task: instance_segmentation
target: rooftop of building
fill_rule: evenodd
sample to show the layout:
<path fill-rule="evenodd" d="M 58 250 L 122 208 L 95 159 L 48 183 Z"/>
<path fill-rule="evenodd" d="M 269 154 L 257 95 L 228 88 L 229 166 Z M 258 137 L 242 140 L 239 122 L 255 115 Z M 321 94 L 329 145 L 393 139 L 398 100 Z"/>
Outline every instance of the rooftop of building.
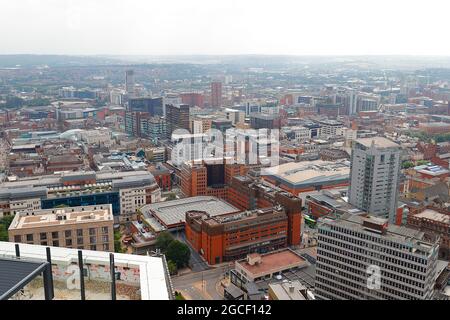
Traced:
<path fill-rule="evenodd" d="M 203 211 L 212 217 L 232 213 L 239 212 L 240 210 L 221 199 L 210 196 L 196 196 L 198 197 L 193 197 L 151 204 L 142 207 L 141 210 L 146 220 L 153 215 L 167 227 L 174 225 L 180 224 L 185 222 L 185 216 L 187 211 Z"/>
<path fill-rule="evenodd" d="M 309 266 L 309 262 L 293 251 L 289 249 L 282 250 L 261 255 L 256 253 L 248 255 L 247 258 L 234 262 L 238 265 L 248 274 L 253 276 L 255 278 L 265 275 L 279 272 L 283 270 L 295 268 L 301 268 Z"/>
<path fill-rule="evenodd" d="M 386 138 L 382 137 L 373 137 L 369 138 L 361 138 L 356 140 L 356 142 L 363 145 L 368 148 L 369 148 L 373 145 L 377 148 L 398 148 L 399 146 L 398 144 Z"/>
<path fill-rule="evenodd" d="M 114 218 L 113 219 L 112 206 L 110 205 L 98 205 L 100 206 L 71 207 L 55 209 L 46 209 L 23 212 L 16 214 L 8 230 L 31 229 L 45 227 L 86 224 L 88 225 L 97 222 L 113 222 Z"/>
<path fill-rule="evenodd" d="M 47 175 L 16 179 L 15 181 L 6 182 L 0 183 L 0 194 L 3 192 L 16 193 L 23 189 L 24 191 L 38 189 L 61 186 L 66 182 L 74 182 L 95 180 L 99 184 L 113 181 L 117 183 L 122 179 L 124 184 L 128 183 L 132 183 L 144 180 L 151 180 L 155 181 L 153 175 L 147 171 L 128 171 L 124 172 L 114 171 L 101 172 L 87 171 L 80 171 L 76 172 L 68 172 L 56 173 L 52 175 Z"/>
<path fill-rule="evenodd" d="M 425 233 L 421 231 L 403 226 L 398 226 L 394 224 L 389 224 L 386 219 L 381 218 L 369 215 L 367 216 L 354 215 L 347 213 L 335 220 L 325 219 L 322 220 L 325 225 L 339 225 L 351 228 L 356 228 L 364 232 L 372 232 L 364 227 L 365 221 L 372 225 L 385 226 L 385 232 L 381 234 L 377 232 L 376 234 L 381 237 L 385 238 L 397 243 L 407 243 L 411 248 L 412 252 L 420 252 L 423 254 L 427 255 L 435 249 L 438 244 L 437 242 L 430 242 L 425 239 Z"/>
<path fill-rule="evenodd" d="M 419 123 L 419 127 L 448 127 L 450 124 L 450 123 L 446 122 L 442 122 L 436 121 L 438 122 L 421 122 Z"/>
<path fill-rule="evenodd" d="M 438 165 L 428 164 L 424 165 L 422 165 L 414 167 L 413 169 L 418 172 L 421 173 L 427 174 L 428 175 L 437 176 L 448 173 L 450 172 L 448 169 Z"/>
<path fill-rule="evenodd" d="M 269 168 L 264 168 L 261 173 L 262 176 L 267 176 L 288 184 L 293 187 L 298 187 L 304 185 L 312 185 L 325 183 L 329 183 L 332 181 L 348 181 L 350 173 L 350 165 L 349 161 L 327 161 L 318 160 L 314 161 L 292 162 Z"/>
<path fill-rule="evenodd" d="M 341 126 L 344 124 L 340 121 L 331 119 L 327 119 L 325 120 L 319 120 L 318 123 L 325 125 L 337 126 Z"/>
<path fill-rule="evenodd" d="M 269 284 L 269 288 L 275 296 L 277 300 L 307 300 L 301 292 L 302 291 L 306 292 L 307 289 L 300 281 L 297 280 L 293 281 L 287 281 Z"/>
<path fill-rule="evenodd" d="M 427 219 L 435 221 L 450 225 L 450 215 L 446 214 L 440 213 L 432 209 L 425 209 L 425 210 L 421 212 L 414 215 L 414 217 L 419 218 Z"/>
<path fill-rule="evenodd" d="M 284 212 L 281 207 L 276 207 L 272 208 L 268 208 L 251 210 L 246 211 L 215 216 L 211 216 L 204 221 L 210 225 L 214 225 L 230 223 L 238 221 L 242 222 L 242 221 L 256 218 L 265 215 Z"/>
<path fill-rule="evenodd" d="M 274 120 L 279 119 L 279 115 L 273 114 L 259 113 L 255 113 L 250 115 L 250 118 L 253 118 L 265 120 Z"/>
<path fill-rule="evenodd" d="M 167 300 L 172 298 L 172 285 L 163 258 L 159 257 L 144 256 L 118 253 L 114 253 L 115 267 L 135 268 L 139 268 L 139 275 L 137 278 L 140 294 L 140 300 Z M 60 247 L 50 247 L 51 251 L 52 264 L 66 266 L 68 266 L 73 263 L 78 263 L 78 250 Z M 20 258 L 36 262 L 47 262 L 46 246 L 24 244 L 20 244 Z M 110 260 L 110 252 L 82 250 L 83 260 L 84 264 L 96 264 L 104 266 L 109 266 Z M 0 257 L 10 259 L 16 257 L 16 253 L 15 244 L 10 242 L 0 242 Z M 91 272 L 89 278 L 85 281 L 98 280 L 98 283 L 105 283 L 104 279 L 96 277 L 96 273 Z M 101 288 L 97 287 L 93 287 L 94 293 L 99 293 Z M 79 298 L 79 292 L 75 291 L 70 291 L 77 293 Z"/>

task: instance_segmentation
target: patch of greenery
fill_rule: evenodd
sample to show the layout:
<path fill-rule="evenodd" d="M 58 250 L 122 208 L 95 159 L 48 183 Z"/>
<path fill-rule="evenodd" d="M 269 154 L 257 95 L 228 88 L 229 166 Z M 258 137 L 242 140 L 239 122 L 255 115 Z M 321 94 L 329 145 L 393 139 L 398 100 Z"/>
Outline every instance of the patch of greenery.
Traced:
<path fill-rule="evenodd" d="M 125 249 L 122 245 L 121 239 L 121 235 L 119 230 L 115 230 L 117 231 L 114 231 L 114 251 L 117 253 L 125 253 L 126 251 L 126 247 Z"/>
<path fill-rule="evenodd" d="M 9 240 L 8 233 L 8 229 L 14 218 L 14 216 L 10 215 L 12 216 L 4 216 L 4 217 L 0 219 L 0 241 L 7 241 Z"/>
<path fill-rule="evenodd" d="M 413 162 L 411 161 L 404 161 L 402 164 L 402 168 L 405 169 L 411 168 L 415 166 Z"/>
<path fill-rule="evenodd" d="M 175 200 L 177 199 L 176 194 L 172 192 L 173 193 L 169 193 L 166 200 L 170 201 Z"/>
<path fill-rule="evenodd" d="M 172 271 L 175 271 L 175 267 L 178 269 L 187 266 L 189 262 L 191 252 L 189 248 L 186 244 L 174 239 L 172 235 L 168 232 L 163 232 L 158 235 L 156 242 L 156 247 L 160 249 L 162 253 L 164 253 L 168 261 L 169 269 L 172 268 Z"/>

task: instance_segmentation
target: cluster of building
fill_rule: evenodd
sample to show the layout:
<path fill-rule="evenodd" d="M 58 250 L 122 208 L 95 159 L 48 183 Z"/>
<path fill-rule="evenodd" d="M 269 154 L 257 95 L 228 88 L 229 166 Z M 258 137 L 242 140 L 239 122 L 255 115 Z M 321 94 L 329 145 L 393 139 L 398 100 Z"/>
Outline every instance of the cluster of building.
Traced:
<path fill-rule="evenodd" d="M 154 249 L 158 235 L 163 232 L 182 233 L 186 242 L 208 266 L 235 262 L 224 296 L 231 299 L 260 299 L 263 291 L 272 299 L 441 299 L 449 278 L 450 146 L 445 137 L 450 133 L 450 105 L 448 92 L 439 86 L 405 84 L 391 85 L 356 83 L 290 88 L 247 90 L 227 76 L 195 90 L 178 87 L 169 91 L 162 84 L 157 94 L 135 82 L 134 70 L 126 70 L 126 84 L 99 89 L 63 87 L 48 106 L 21 108 L 0 113 L 3 170 L 0 174 L 0 218 L 15 215 L 9 230 L 9 241 L 31 245 L 59 247 L 63 250 L 86 250 L 110 252 L 114 250 L 114 233 L 121 224 L 126 231 L 123 235 L 134 254 L 146 254 Z M 265 129 L 279 133 L 279 140 L 256 141 L 251 133 L 243 139 L 242 162 L 230 162 L 230 149 L 206 160 L 202 158 L 210 128 L 225 133 L 241 134 L 239 129 Z M 278 165 L 250 160 L 263 144 L 279 149 Z M 201 150 L 190 148 L 188 157 L 175 152 L 180 144 L 197 141 Z M 373 291 L 368 283 L 368 270 L 379 272 L 380 280 Z"/>

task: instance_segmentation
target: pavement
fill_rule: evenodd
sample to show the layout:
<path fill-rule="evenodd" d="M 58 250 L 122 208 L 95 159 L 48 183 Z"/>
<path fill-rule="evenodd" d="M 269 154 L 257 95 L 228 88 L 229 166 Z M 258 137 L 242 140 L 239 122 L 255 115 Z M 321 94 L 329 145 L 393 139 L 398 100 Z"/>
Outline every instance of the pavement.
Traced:
<path fill-rule="evenodd" d="M 175 290 L 181 292 L 187 300 L 223 300 L 223 289 L 221 289 L 221 283 L 224 279 L 224 273 L 230 269 L 230 265 L 222 265 L 222 266 L 209 269 L 209 270 L 198 272 L 191 272 L 191 273 L 179 276 L 174 276 L 171 278 Z"/>
<path fill-rule="evenodd" d="M 175 232 L 177 231 L 173 232 L 175 239 L 176 239 L 188 245 L 189 248 L 191 252 L 191 258 L 190 256 L 189 266 L 192 270 L 194 272 L 200 272 L 211 269 L 210 268 L 210 267 L 203 259 L 198 252 L 193 249 L 192 246 L 187 243 L 187 240 L 184 231 Z"/>

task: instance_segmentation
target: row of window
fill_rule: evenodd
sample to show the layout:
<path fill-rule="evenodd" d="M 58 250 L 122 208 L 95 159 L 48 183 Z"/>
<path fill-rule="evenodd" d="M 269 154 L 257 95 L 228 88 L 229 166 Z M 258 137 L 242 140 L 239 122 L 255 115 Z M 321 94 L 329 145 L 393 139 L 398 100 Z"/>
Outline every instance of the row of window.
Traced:
<path fill-rule="evenodd" d="M 107 226 L 101 228 L 101 232 L 104 238 L 108 239 L 109 229 Z M 41 232 L 40 234 L 39 232 L 39 240 L 48 240 L 49 236 L 48 238 L 49 233 L 45 232 Z M 95 237 L 97 234 L 97 228 L 89 228 L 88 232 L 90 237 Z M 50 233 L 51 235 L 51 239 L 55 240 L 60 238 L 60 232 L 55 231 Z M 34 234 L 26 234 L 25 236 L 26 242 L 33 242 L 34 240 Z M 72 230 L 65 230 L 64 233 L 64 237 L 67 239 L 72 238 Z M 77 229 L 76 232 L 76 236 L 80 238 L 84 237 L 84 229 Z M 14 235 L 15 242 L 21 242 L 23 236 L 19 235 Z"/>

